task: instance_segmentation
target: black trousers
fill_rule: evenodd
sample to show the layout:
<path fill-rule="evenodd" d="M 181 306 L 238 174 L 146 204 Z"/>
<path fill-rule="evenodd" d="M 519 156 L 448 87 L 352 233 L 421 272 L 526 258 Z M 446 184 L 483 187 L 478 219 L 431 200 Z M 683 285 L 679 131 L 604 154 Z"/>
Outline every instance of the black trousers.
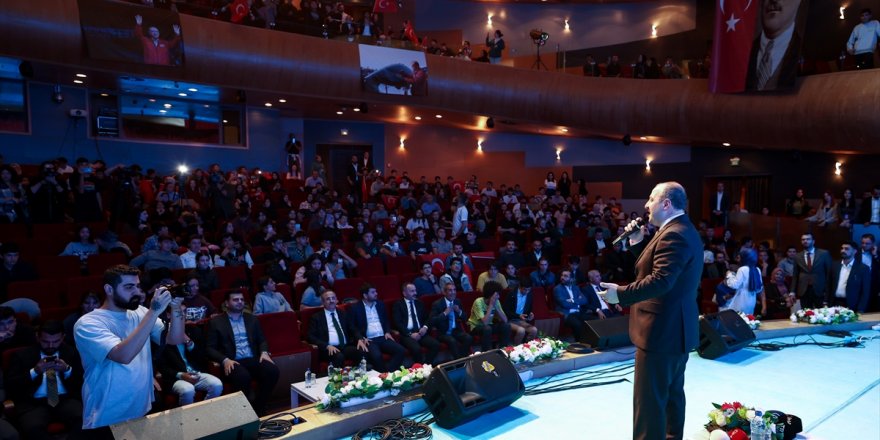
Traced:
<path fill-rule="evenodd" d="M 45 398 L 37 399 L 36 401 L 22 404 L 17 412 L 23 438 L 30 439 L 50 439 L 47 428 L 51 421 L 59 421 L 64 424 L 70 434 L 80 433 L 82 426 L 82 416 L 83 410 L 81 401 L 75 398 L 71 398 L 61 395 L 58 405 L 53 408 L 47 404 Z"/>
<path fill-rule="evenodd" d="M 869 53 L 857 54 L 855 56 L 856 68 L 860 70 L 865 69 L 870 69 L 874 68 L 873 56 L 873 52 Z"/>
<path fill-rule="evenodd" d="M 352 345 L 346 345 L 344 346 L 336 346 L 336 348 L 340 350 L 332 356 L 329 355 L 326 350 L 319 350 L 319 360 L 328 362 L 336 368 L 344 368 L 345 360 L 347 359 L 353 362 L 359 362 L 364 355 L 365 354 Z"/>
<path fill-rule="evenodd" d="M 421 337 L 418 341 L 407 335 L 402 334 L 400 340 L 400 344 L 407 349 L 411 356 L 414 363 L 427 363 L 433 365 L 436 357 L 440 349 L 440 343 L 438 340 L 427 334 Z M 422 352 L 422 348 L 427 349 L 427 354 L 425 357 Z"/>
<path fill-rule="evenodd" d="M 492 334 L 497 335 L 499 344 L 502 347 L 509 345 L 511 332 L 510 325 L 504 322 L 495 322 L 488 325 L 479 325 L 470 331 L 473 336 L 480 336 L 481 351 L 485 352 L 492 349 Z"/>
<path fill-rule="evenodd" d="M 470 355 L 470 349 L 473 343 L 473 338 L 471 335 L 459 328 L 457 328 L 450 334 L 443 333 L 438 336 L 439 341 L 447 344 L 454 360 Z"/>
<path fill-rule="evenodd" d="M 403 346 L 392 340 L 386 339 L 383 335 L 382 337 L 372 338 L 368 346 L 367 356 L 368 362 L 372 365 L 374 370 L 381 372 L 387 372 L 399 369 L 403 362 L 406 351 Z M 384 353 L 391 355 L 390 361 L 386 364 L 382 355 Z"/>
<path fill-rule="evenodd" d="M 637 347 L 635 362 L 635 369 L 633 405 L 633 440 L 681 440 L 683 435 L 685 412 L 684 377 L 688 354 L 650 352 Z"/>
<path fill-rule="evenodd" d="M 235 391 L 242 391 L 251 403 L 258 415 L 262 415 L 265 411 L 268 400 L 279 378 L 279 370 L 275 364 L 267 361 L 260 362 L 259 358 L 250 358 L 236 360 L 239 364 L 235 366 L 232 372 L 225 378 Z M 258 383 L 256 396 L 251 397 L 250 388 L 250 384 L 253 379 Z"/>

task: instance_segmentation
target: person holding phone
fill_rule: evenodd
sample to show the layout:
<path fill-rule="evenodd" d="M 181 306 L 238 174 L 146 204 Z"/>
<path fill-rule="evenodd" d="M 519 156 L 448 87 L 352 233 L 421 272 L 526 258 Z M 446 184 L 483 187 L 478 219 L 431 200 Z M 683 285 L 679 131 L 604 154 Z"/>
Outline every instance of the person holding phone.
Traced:
<path fill-rule="evenodd" d="M 534 340 L 537 336 L 538 330 L 534 323 L 535 318 L 532 306 L 533 302 L 531 278 L 527 277 L 522 277 L 519 281 L 517 288 L 507 293 L 502 304 L 504 312 L 508 316 L 512 334 L 512 345 L 518 345 L 527 341 Z"/>

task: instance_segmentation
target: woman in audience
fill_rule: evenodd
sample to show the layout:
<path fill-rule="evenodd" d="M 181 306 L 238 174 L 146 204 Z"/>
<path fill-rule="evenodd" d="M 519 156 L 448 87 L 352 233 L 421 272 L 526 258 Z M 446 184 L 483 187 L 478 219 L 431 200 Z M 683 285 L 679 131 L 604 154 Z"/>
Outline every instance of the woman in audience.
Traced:
<path fill-rule="evenodd" d="M 761 315 L 764 316 L 767 312 L 767 303 L 763 288 L 763 282 L 760 271 L 757 267 L 757 252 L 753 249 L 745 248 L 739 253 L 740 261 L 740 267 L 735 272 L 728 272 L 725 278 L 725 284 L 737 292 L 723 305 L 719 305 L 720 310 L 730 309 L 739 312 L 747 314 L 754 314 L 757 298 L 761 299 Z"/>
<path fill-rule="evenodd" d="M 488 56 L 490 64 L 500 64 L 503 52 L 505 48 L 505 43 L 503 39 L 503 33 L 499 30 L 495 30 L 494 34 L 494 38 L 490 39 L 489 33 L 486 36 L 486 45 L 488 48 Z"/>
<path fill-rule="evenodd" d="M 786 208 L 786 213 L 790 216 L 801 218 L 806 216 L 810 211 L 810 207 L 804 196 L 804 191 L 799 187 L 792 198 L 787 201 Z"/>
<path fill-rule="evenodd" d="M 815 214 L 806 218 L 806 221 L 811 222 L 815 222 L 818 226 L 822 227 L 836 224 L 838 220 L 838 205 L 830 191 L 826 190 L 823 194 L 823 198 Z"/>
<path fill-rule="evenodd" d="M 790 292 L 785 280 L 785 272 L 780 268 L 775 268 L 771 273 L 768 284 L 764 286 L 765 296 L 768 306 L 768 316 L 778 315 L 784 318 L 797 310 L 793 307 L 795 304 L 794 296 L 790 296 Z"/>
<path fill-rule="evenodd" d="M 847 228 L 851 227 L 851 224 L 856 215 L 856 202 L 851 189 L 848 188 L 844 190 L 842 199 L 838 205 L 839 216 L 841 220 L 840 226 Z"/>
<path fill-rule="evenodd" d="M 321 296 L 324 290 L 321 281 L 321 274 L 318 270 L 310 269 L 305 272 L 304 277 L 306 286 L 300 302 L 300 310 L 308 308 L 322 307 Z"/>
<path fill-rule="evenodd" d="M 82 225 L 77 230 L 79 240 L 68 243 L 60 255 L 63 256 L 78 256 L 84 265 L 86 260 L 90 255 L 98 254 L 98 247 L 91 238 L 91 232 L 89 226 Z"/>
<path fill-rule="evenodd" d="M 553 172 L 548 172 L 546 178 L 544 182 L 545 190 L 545 194 L 547 197 L 551 197 L 556 194 L 557 183 Z"/>
<path fill-rule="evenodd" d="M 406 224 L 406 228 L 408 231 L 412 231 L 418 228 L 422 228 L 427 230 L 429 226 L 428 222 L 423 213 L 422 209 L 416 209 L 414 217 L 409 219 Z"/>
<path fill-rule="evenodd" d="M 257 293 L 254 306 L 254 315 L 270 313 L 275 313 L 288 311 L 292 311 L 291 306 L 283 295 L 276 290 L 276 282 L 270 277 L 263 277 L 258 281 L 258 285 L 261 291 Z"/>
<path fill-rule="evenodd" d="M 557 185 L 560 195 L 564 198 L 568 198 L 571 194 L 571 190 L 572 182 L 567 171 L 563 171 Z"/>

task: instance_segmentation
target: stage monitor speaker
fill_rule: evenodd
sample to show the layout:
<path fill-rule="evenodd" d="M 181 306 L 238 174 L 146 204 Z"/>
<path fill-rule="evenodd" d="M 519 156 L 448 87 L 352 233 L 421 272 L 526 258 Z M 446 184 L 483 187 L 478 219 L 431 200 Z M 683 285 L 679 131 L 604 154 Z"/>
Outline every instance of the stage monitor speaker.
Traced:
<path fill-rule="evenodd" d="M 625 316 L 603 319 L 590 320 L 585 322 L 585 342 L 589 344 L 593 348 L 597 350 L 602 350 L 632 345 L 628 332 L 629 316 Z"/>
<path fill-rule="evenodd" d="M 423 387 L 424 393 L 423 397 L 439 426 L 449 429 L 470 421 L 485 413 L 494 411 L 510 405 L 524 394 L 525 388 L 512 362 L 498 349 L 441 364 L 433 370 Z"/>
<path fill-rule="evenodd" d="M 194 439 L 207 440 L 256 439 L 261 422 L 244 395 L 240 392 L 235 393 L 150 415 L 110 426 L 115 439 L 120 440 L 149 439 L 178 440 L 190 440 Z"/>
<path fill-rule="evenodd" d="M 698 349 L 698 354 L 702 357 L 708 359 L 714 359 L 737 350 L 749 344 L 756 339 L 754 333 L 745 321 L 733 310 L 725 310 L 715 314 L 708 314 L 700 317 L 700 335 Z"/>

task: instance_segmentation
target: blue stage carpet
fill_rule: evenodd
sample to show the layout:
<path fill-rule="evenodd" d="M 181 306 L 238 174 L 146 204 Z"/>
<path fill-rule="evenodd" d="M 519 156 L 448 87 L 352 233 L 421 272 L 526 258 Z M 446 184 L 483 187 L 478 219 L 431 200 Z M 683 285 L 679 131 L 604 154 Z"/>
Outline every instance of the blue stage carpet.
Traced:
<path fill-rule="evenodd" d="M 773 352 L 744 349 L 715 360 L 706 360 L 692 353 L 687 366 L 686 381 L 687 410 L 685 426 L 686 438 L 698 438 L 713 402 L 739 401 L 744 404 L 779 410 L 800 416 L 804 422 L 805 438 L 821 440 L 880 439 L 880 338 L 865 342 L 861 348 L 824 348 L 812 345 L 788 348 Z M 550 439 L 584 439 L 623 440 L 632 438 L 631 422 L 632 370 L 630 361 L 596 366 L 555 376 L 549 380 L 585 378 L 592 373 L 617 368 L 623 372 L 627 382 L 523 397 L 511 406 L 450 430 L 432 424 L 434 439 Z M 821 335 L 813 335 L 762 340 L 790 343 L 811 341 L 836 342 L 841 340 Z M 868 330 L 853 333 L 864 338 L 879 337 L 880 333 Z M 549 378 L 527 381 L 526 387 L 538 386 Z M 610 381 L 617 378 L 600 378 L 593 376 L 592 382 Z"/>

